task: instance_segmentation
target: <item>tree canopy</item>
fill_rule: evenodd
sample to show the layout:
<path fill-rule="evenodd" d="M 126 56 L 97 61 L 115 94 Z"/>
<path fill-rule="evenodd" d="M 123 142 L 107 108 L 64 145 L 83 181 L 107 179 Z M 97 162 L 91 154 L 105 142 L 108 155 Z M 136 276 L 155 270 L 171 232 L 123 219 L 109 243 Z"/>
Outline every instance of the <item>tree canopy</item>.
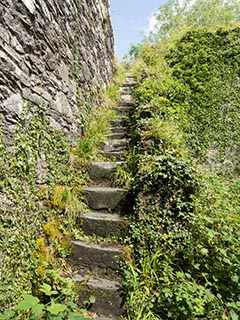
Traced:
<path fill-rule="evenodd" d="M 181 35 L 189 28 L 207 27 L 208 28 L 217 28 L 222 26 L 226 26 L 230 27 L 234 26 L 237 21 L 239 21 L 240 15 L 240 2 L 236 0 L 169 0 L 166 4 L 160 7 L 156 14 L 157 23 L 155 29 L 151 32 L 150 37 L 151 41 L 161 40 L 162 39 L 170 36 L 174 33 Z"/>

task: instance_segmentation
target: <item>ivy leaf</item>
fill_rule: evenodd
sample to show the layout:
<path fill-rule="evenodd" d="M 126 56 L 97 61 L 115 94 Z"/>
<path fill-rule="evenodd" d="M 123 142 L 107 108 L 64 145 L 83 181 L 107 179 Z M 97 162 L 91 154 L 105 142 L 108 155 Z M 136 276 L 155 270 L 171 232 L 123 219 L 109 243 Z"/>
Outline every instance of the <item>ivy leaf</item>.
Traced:
<path fill-rule="evenodd" d="M 21 301 L 17 304 L 16 309 L 16 310 L 25 311 L 31 308 L 39 303 L 39 299 L 38 298 L 28 294 L 27 294 L 25 295 L 24 296 L 24 300 Z"/>
<path fill-rule="evenodd" d="M 61 312 L 65 311 L 67 307 L 65 305 L 52 302 L 50 306 L 48 308 L 47 306 L 47 310 L 53 315 L 56 315 Z"/>

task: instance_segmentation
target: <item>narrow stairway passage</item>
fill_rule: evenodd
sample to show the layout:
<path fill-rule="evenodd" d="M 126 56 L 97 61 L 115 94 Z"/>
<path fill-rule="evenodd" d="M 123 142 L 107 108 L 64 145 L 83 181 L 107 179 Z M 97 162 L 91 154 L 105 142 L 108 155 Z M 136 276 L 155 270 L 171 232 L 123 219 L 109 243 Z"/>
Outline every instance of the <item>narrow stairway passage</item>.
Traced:
<path fill-rule="evenodd" d="M 89 163 L 88 168 L 88 173 L 93 185 L 89 187 L 84 188 L 85 197 L 89 207 L 89 211 L 81 217 L 82 228 L 85 234 L 89 236 L 123 238 L 127 235 L 128 223 L 127 217 L 123 215 L 127 213 L 126 207 L 127 190 L 120 188 L 111 187 L 111 174 L 117 165 L 121 164 L 124 155 L 128 149 L 128 145 L 127 132 L 128 134 L 127 122 L 130 112 L 133 107 L 133 103 L 131 93 L 135 84 L 134 77 L 128 76 L 119 90 L 121 98 L 117 107 L 115 108 L 116 116 L 110 123 L 110 131 L 102 145 L 102 152 L 107 161 L 98 161 Z M 79 305 L 83 307 L 83 302 L 88 301 L 90 296 L 94 296 L 95 300 L 89 307 L 89 311 L 96 313 L 98 316 L 97 320 L 115 320 L 124 314 L 125 310 L 124 303 L 124 296 L 121 284 L 121 278 L 119 272 L 120 267 L 119 262 L 124 258 L 125 254 L 124 249 L 120 244 L 106 242 L 95 243 L 83 241 L 73 241 L 74 251 L 72 257 L 75 273 L 73 280 L 80 286 L 79 299 Z"/>

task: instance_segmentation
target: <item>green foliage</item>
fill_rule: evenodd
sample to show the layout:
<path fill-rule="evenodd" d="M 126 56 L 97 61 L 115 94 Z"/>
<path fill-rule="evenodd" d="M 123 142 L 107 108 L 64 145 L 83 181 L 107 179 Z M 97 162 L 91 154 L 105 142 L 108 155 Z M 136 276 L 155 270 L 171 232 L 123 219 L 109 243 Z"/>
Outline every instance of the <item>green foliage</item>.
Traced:
<path fill-rule="evenodd" d="M 130 188 L 137 170 L 139 158 L 139 149 L 138 147 L 134 147 L 129 150 L 129 151 L 125 157 L 124 162 L 115 169 L 112 175 L 113 178 L 116 185 L 123 187 L 127 189 Z"/>
<path fill-rule="evenodd" d="M 239 170 L 239 158 L 238 149 L 240 133 L 238 124 L 239 122 L 239 114 L 238 110 L 239 100 L 237 93 L 239 89 L 238 77 L 239 73 L 239 36 L 240 28 L 229 30 L 219 30 L 216 32 L 196 31 L 188 32 L 177 44 L 175 49 L 171 51 L 167 57 L 174 79 L 188 89 L 187 93 L 183 99 L 182 118 L 188 118 L 188 127 L 184 122 L 182 128 L 187 134 L 188 145 L 194 155 L 214 165 L 214 160 L 216 165 L 220 163 L 227 168 L 228 164 L 230 172 L 232 169 Z M 212 152 L 215 159 L 212 159 Z"/>
<path fill-rule="evenodd" d="M 45 108 L 40 106 L 30 110 L 30 106 L 26 105 L 16 132 L 13 138 L 11 149 L 7 150 L 2 140 L 1 143 L 1 208 L 2 214 L 0 219 L 1 245 L 1 281 L 0 290 L 1 310 L 3 319 L 30 319 L 30 312 L 33 319 L 38 319 L 43 304 L 51 306 L 54 302 L 66 305 L 66 312 L 58 316 L 59 319 L 65 319 L 65 315 L 76 310 L 75 300 L 76 296 L 72 282 L 62 275 L 68 272 L 64 259 L 69 252 L 69 241 L 70 235 L 69 224 L 74 222 L 74 218 L 67 213 L 67 208 L 53 208 L 52 203 L 53 190 L 56 184 L 66 185 L 71 189 L 76 185 L 85 181 L 84 175 L 69 164 L 69 154 L 72 147 L 70 142 L 59 132 L 50 126 L 45 114 Z M 44 175 L 45 185 L 41 187 L 36 186 L 39 174 Z M 46 286 L 52 287 L 47 294 Z M 26 305 L 30 306 L 24 315 L 25 309 Z M 23 303 L 19 303 L 24 295 Z M 45 240 L 42 236 L 45 231 Z M 55 217 L 55 222 L 50 222 Z M 78 212 L 79 208 L 75 207 Z"/>
<path fill-rule="evenodd" d="M 69 221 L 76 221 L 77 217 L 81 214 L 85 212 L 87 208 L 84 199 L 81 189 L 81 187 L 75 186 L 71 186 L 56 185 L 53 189 L 51 205 L 55 208 L 63 210 Z"/>
<path fill-rule="evenodd" d="M 104 140 L 105 136 L 108 132 L 108 121 L 113 113 L 108 106 L 103 106 L 97 108 L 90 118 L 88 125 L 86 126 L 84 136 L 78 141 L 78 145 L 73 152 L 77 159 L 82 159 L 83 162 L 95 159 L 101 157 L 100 149 L 101 143 Z"/>
<path fill-rule="evenodd" d="M 150 40 L 159 41 L 166 37 L 182 36 L 190 27 L 195 29 L 200 27 L 217 28 L 224 26 L 233 27 L 239 17 L 240 11 L 240 5 L 238 0 L 230 0 L 226 1 L 222 0 L 194 0 L 196 1 L 187 0 L 181 1 L 169 0 L 167 3 L 161 6 L 156 14 L 157 25 L 150 35 Z"/>
<path fill-rule="evenodd" d="M 124 81 L 125 77 L 125 71 L 121 65 L 116 61 L 115 62 L 115 72 L 113 76 L 109 85 L 104 89 L 102 93 L 103 97 L 103 101 L 105 101 L 105 103 L 109 103 L 112 106 L 116 104 L 119 100 L 120 98 L 119 85 Z"/>
<path fill-rule="evenodd" d="M 135 93 L 136 109 L 131 120 L 131 133 L 132 143 L 137 146 L 138 158 L 133 175 L 130 170 L 130 185 L 134 201 L 131 215 L 129 245 L 134 253 L 125 270 L 125 281 L 129 319 L 239 319 L 239 300 L 240 254 L 238 242 L 240 226 L 239 212 L 239 143 L 240 139 L 239 122 L 239 27 L 214 29 L 220 25 L 226 25 L 225 21 L 229 21 L 229 26 L 234 24 L 233 20 L 239 13 L 239 2 L 231 1 L 198 1 L 193 3 L 173 1 L 168 3 L 159 15 L 159 33 L 146 40 L 134 49 L 136 60 L 132 68 L 138 83 Z M 193 29 L 192 26 L 206 26 L 211 28 Z"/>
<path fill-rule="evenodd" d="M 146 78 L 143 82 L 139 77 L 140 83 L 134 94 L 138 105 L 148 104 L 155 107 L 154 115 L 155 119 L 151 120 L 151 127 L 159 121 L 159 127 L 161 121 L 174 122 L 188 146 L 188 150 L 203 163 L 215 169 L 224 167 L 224 172 L 230 174 L 239 171 L 239 125 L 239 114 L 238 110 L 239 100 L 238 92 L 239 88 L 238 76 L 239 72 L 239 28 L 231 30 L 220 29 L 216 31 L 196 30 L 187 32 L 165 56 L 169 66 L 167 72 L 157 66 L 155 69 L 144 60 L 141 67 L 146 71 Z M 156 46 L 145 46 L 145 50 L 150 50 L 152 55 L 156 51 L 157 57 L 160 44 Z M 163 64 L 161 59 L 158 64 Z"/>
<path fill-rule="evenodd" d="M 135 70 L 137 66 L 136 62 L 143 59 L 149 66 L 154 64 L 156 72 L 156 68 L 165 69 L 164 72 L 166 72 L 165 63 L 163 57 L 167 50 L 174 45 L 174 41 L 181 38 L 187 31 L 203 28 L 213 30 L 223 27 L 233 28 L 239 26 L 240 8 L 240 4 L 238 0 L 193 0 L 169 0 L 159 8 L 155 15 L 157 22 L 155 28 L 151 31 L 150 35 L 146 36 L 140 44 L 132 45 L 127 56 L 125 56 L 125 60 L 133 64 L 133 70 Z M 147 71 L 149 72 L 149 67 Z"/>
<path fill-rule="evenodd" d="M 185 226 L 189 218 L 189 214 L 192 210 L 192 197 L 196 190 L 198 184 L 196 180 L 196 172 L 189 162 L 184 159 L 178 159 L 174 156 L 146 156 L 142 158 L 139 164 L 138 171 L 134 179 L 132 186 L 132 191 L 134 196 L 135 202 L 134 206 L 135 212 L 130 229 L 131 235 L 131 240 L 134 244 L 135 254 L 141 253 L 143 251 L 148 250 L 151 252 L 158 249 L 160 242 L 164 240 L 164 236 L 162 240 L 160 235 L 169 232 L 173 226 L 177 225 L 180 229 Z"/>
<path fill-rule="evenodd" d="M 239 265 L 240 253 L 238 243 L 240 225 L 239 210 L 239 179 L 231 183 L 227 183 L 216 175 L 203 172 L 197 172 L 195 166 L 188 160 L 174 156 L 161 156 L 145 155 L 139 160 L 137 173 L 132 183 L 132 189 L 135 202 L 133 206 L 134 213 L 131 218 L 130 231 L 130 242 L 134 255 L 134 263 L 129 263 L 125 270 L 125 275 L 129 315 L 131 319 L 194 319 L 227 319 L 236 318 L 239 307 L 239 278 L 240 272 Z"/>
<path fill-rule="evenodd" d="M 123 80 L 125 76 L 123 70 L 119 67 L 112 80 L 112 81 L 106 89 L 102 90 L 101 103 L 95 110 L 91 110 L 88 115 L 88 122 L 85 123 L 84 133 L 82 138 L 78 142 L 78 146 L 74 150 L 74 154 L 78 160 L 79 160 L 84 162 L 102 157 L 100 149 L 102 141 L 104 142 L 105 136 L 108 132 L 108 122 L 114 114 L 112 109 L 119 99 L 119 93 L 118 89 L 119 85 Z"/>
<path fill-rule="evenodd" d="M 87 320 L 87 318 L 79 313 L 71 312 L 67 312 L 67 305 L 62 303 L 56 303 L 53 299 L 47 304 L 42 304 L 38 298 L 33 296 L 29 294 L 25 294 L 20 302 L 16 306 L 14 311 L 10 311 L 8 310 L 3 313 L 0 317 L 1 320 L 20 319 L 29 319 L 33 320 L 42 319 L 56 319 L 60 320 L 62 319 L 75 320 Z M 51 296 L 55 294 L 55 292 L 51 291 L 51 287 L 46 284 L 42 285 L 42 290 L 46 295 Z"/>
<path fill-rule="evenodd" d="M 24 106 L 16 132 L 13 137 L 11 148 L 7 148 L 2 137 L 0 145 L 1 171 L 0 194 L 1 202 L 0 233 L 1 256 L 0 313 L 0 319 L 4 320 L 15 319 L 54 319 L 85 320 L 91 316 L 85 311 L 77 309 L 77 293 L 73 283 L 69 278 L 71 271 L 66 260 L 71 251 L 70 238 L 78 232 L 75 227 L 77 218 L 85 209 L 80 185 L 88 183 L 82 163 L 97 156 L 99 146 L 106 132 L 108 118 L 113 114 L 108 105 L 109 98 L 92 112 L 92 106 L 86 104 L 86 96 L 83 101 L 79 94 L 78 103 L 84 103 L 84 109 L 82 113 L 86 131 L 77 148 L 73 149 L 71 141 L 64 134 L 50 126 L 49 121 L 45 114 L 45 106 L 33 107 L 27 104 Z M 77 54 L 75 58 L 77 81 L 79 68 Z M 87 116 L 83 115 L 85 109 Z"/>

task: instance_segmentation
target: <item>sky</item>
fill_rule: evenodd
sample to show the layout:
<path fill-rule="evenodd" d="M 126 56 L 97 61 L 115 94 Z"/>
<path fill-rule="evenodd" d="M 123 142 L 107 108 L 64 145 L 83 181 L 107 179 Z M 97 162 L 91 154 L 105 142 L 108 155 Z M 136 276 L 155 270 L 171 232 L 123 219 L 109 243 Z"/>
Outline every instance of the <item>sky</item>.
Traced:
<path fill-rule="evenodd" d="M 161 5 L 167 2 L 167 0 L 110 0 L 110 9 L 113 28 L 114 32 L 115 42 L 115 51 L 118 58 L 121 61 L 124 55 L 127 54 L 132 44 L 136 44 L 140 42 L 144 34 L 148 33 L 153 26 L 155 21 L 153 15 Z"/>

